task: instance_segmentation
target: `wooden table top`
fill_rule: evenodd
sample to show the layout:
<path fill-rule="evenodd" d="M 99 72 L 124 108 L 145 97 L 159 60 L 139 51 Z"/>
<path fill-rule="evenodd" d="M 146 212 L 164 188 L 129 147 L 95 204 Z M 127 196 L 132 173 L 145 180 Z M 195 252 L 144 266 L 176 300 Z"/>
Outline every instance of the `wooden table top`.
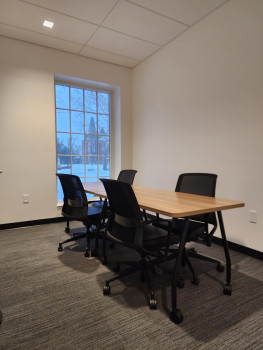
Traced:
<path fill-rule="evenodd" d="M 241 207 L 245 205 L 243 202 L 225 199 L 196 195 L 172 191 L 148 188 L 132 185 L 133 189 L 140 207 L 143 209 L 164 215 L 170 217 L 183 217 L 196 215 L 211 212 L 219 211 Z M 102 182 L 87 182 L 82 184 L 86 192 L 90 193 L 103 198 L 107 197 Z"/>

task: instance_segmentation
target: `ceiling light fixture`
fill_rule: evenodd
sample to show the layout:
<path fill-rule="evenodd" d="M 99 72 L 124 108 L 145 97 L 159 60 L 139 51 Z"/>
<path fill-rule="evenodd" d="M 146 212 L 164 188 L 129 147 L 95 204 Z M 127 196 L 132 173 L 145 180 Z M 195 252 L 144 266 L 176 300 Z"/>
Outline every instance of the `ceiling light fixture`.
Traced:
<path fill-rule="evenodd" d="M 55 23 L 45 20 L 43 24 L 43 26 L 50 28 L 52 28 L 54 24 Z"/>

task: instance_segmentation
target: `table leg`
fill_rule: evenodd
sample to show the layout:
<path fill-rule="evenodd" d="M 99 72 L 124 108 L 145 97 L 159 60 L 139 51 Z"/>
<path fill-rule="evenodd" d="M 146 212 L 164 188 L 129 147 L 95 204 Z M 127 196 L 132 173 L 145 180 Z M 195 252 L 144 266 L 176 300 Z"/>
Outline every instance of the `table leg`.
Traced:
<path fill-rule="evenodd" d="M 98 244 L 100 243 L 98 243 L 100 231 L 105 224 L 105 220 L 107 208 L 107 199 L 105 199 L 103 203 L 102 212 L 101 210 L 100 218 L 100 222 L 97 226 L 96 228 L 95 239 L 95 249 L 93 250 L 92 255 L 96 257 L 98 256 L 98 249 L 99 251 Z"/>
<path fill-rule="evenodd" d="M 179 280 L 180 274 L 180 268 L 183 254 L 185 246 L 187 234 L 189 223 L 190 218 L 186 216 L 185 221 L 184 228 L 181 239 L 178 251 L 178 255 L 177 255 L 175 267 L 173 273 L 171 290 L 172 296 L 172 310 L 170 313 L 170 317 L 173 322 L 178 324 L 182 322 L 183 320 L 183 315 L 180 309 L 177 308 L 177 284 Z"/>
<path fill-rule="evenodd" d="M 220 228 L 222 238 L 224 249 L 226 261 L 226 283 L 224 287 L 223 293 L 229 295 L 231 295 L 232 291 L 231 280 L 231 261 L 228 247 L 228 243 L 226 237 L 223 220 L 222 215 L 221 211 L 217 212 Z"/>

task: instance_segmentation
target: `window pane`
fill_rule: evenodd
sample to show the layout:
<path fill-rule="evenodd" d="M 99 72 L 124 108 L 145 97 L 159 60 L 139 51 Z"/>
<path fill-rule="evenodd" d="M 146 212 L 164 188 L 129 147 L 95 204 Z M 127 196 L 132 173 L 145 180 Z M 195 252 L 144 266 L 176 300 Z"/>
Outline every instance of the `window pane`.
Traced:
<path fill-rule="evenodd" d="M 68 86 L 56 85 L 56 107 L 59 108 L 69 109 L 69 88 Z"/>
<path fill-rule="evenodd" d="M 110 114 L 110 97 L 109 93 L 98 92 L 98 113 L 109 114 Z"/>
<path fill-rule="evenodd" d="M 76 175 L 80 177 L 84 177 L 84 157 L 80 157 L 72 156 L 72 174 Z"/>
<path fill-rule="evenodd" d="M 93 91 L 85 90 L 85 111 L 90 112 L 97 112 L 97 104 L 96 95 L 96 91 Z"/>
<path fill-rule="evenodd" d="M 83 111 L 83 89 L 75 88 L 71 88 L 71 109 L 74 110 L 78 110 Z"/>
<path fill-rule="evenodd" d="M 85 113 L 85 130 L 87 134 L 97 134 L 97 118 L 96 114 L 89 113 Z"/>
<path fill-rule="evenodd" d="M 73 112 L 75 111 L 71 112 L 71 132 L 79 132 L 84 133 L 84 116 L 83 112 Z"/>
<path fill-rule="evenodd" d="M 97 155 L 97 136 L 95 135 L 86 135 L 85 139 L 86 141 L 85 145 L 86 149 L 85 148 L 86 155 Z"/>
<path fill-rule="evenodd" d="M 70 156 L 58 156 L 57 159 L 57 172 L 59 173 L 70 174 L 71 172 L 71 163 Z"/>
<path fill-rule="evenodd" d="M 87 157 L 86 160 L 86 177 L 96 177 L 96 181 L 97 179 L 97 157 Z M 86 180 L 89 181 L 91 180 Z"/>
<path fill-rule="evenodd" d="M 110 145 L 109 144 L 109 137 L 107 136 L 99 136 L 99 155 L 102 155 L 109 156 Z"/>
<path fill-rule="evenodd" d="M 109 135 L 109 116 L 107 115 L 99 115 L 98 118 L 98 133 L 100 134 Z"/>
<path fill-rule="evenodd" d="M 109 157 L 100 157 L 99 160 L 99 177 L 109 177 L 110 175 L 110 168 Z"/>
<path fill-rule="evenodd" d="M 66 133 L 57 133 L 57 154 L 70 154 L 70 134 Z"/>
<path fill-rule="evenodd" d="M 82 134 L 71 134 L 71 142 L 72 154 L 77 155 L 83 155 L 84 153 L 84 135 Z"/>
<path fill-rule="evenodd" d="M 57 131 L 64 132 L 70 132 L 70 124 L 69 111 L 67 110 L 63 110 L 57 109 L 56 112 L 56 123 Z"/>

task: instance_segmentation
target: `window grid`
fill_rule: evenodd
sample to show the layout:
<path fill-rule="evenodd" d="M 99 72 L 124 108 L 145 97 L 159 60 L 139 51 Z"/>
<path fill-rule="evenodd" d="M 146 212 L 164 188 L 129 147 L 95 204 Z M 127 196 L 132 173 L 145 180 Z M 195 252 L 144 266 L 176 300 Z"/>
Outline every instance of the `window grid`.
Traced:
<path fill-rule="evenodd" d="M 66 173 L 78 175 L 82 181 L 97 181 L 102 177 L 110 178 L 110 130 L 111 108 L 111 93 L 107 91 L 96 90 L 82 87 L 71 86 L 67 84 L 55 83 L 56 93 L 56 122 L 57 128 L 56 132 L 57 136 L 57 173 Z M 74 89 L 83 96 L 79 99 L 74 99 Z M 61 195 L 61 189 L 58 182 L 58 201 L 62 200 Z M 59 88 L 65 88 L 64 96 L 58 96 L 62 93 L 57 93 Z M 81 121 L 81 126 L 75 120 L 79 118 Z M 58 99 L 62 98 L 66 100 L 62 102 Z M 76 106 L 76 102 L 80 102 L 80 106 Z M 92 100 L 95 94 L 95 101 Z M 62 123 L 63 127 L 58 125 Z M 94 110 L 94 102 L 96 108 Z"/>

